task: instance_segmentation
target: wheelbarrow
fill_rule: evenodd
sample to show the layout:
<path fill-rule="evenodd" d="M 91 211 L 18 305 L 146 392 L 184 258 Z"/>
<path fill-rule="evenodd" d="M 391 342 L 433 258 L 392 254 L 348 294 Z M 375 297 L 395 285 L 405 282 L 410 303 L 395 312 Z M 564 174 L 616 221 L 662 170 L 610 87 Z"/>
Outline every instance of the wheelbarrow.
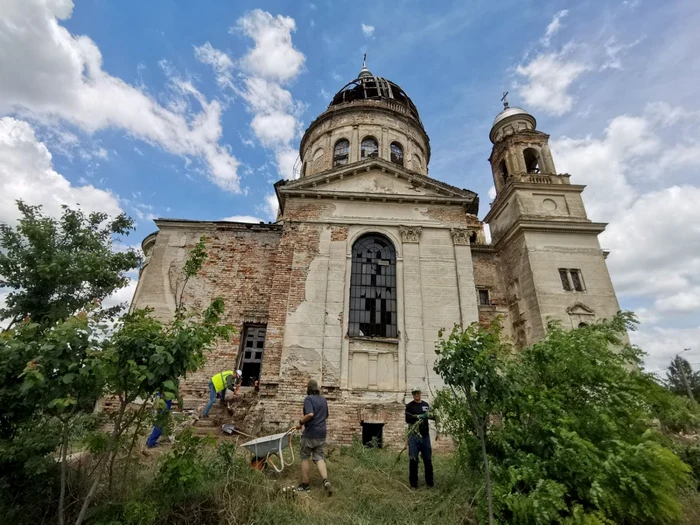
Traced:
<path fill-rule="evenodd" d="M 253 460 L 250 464 L 270 464 L 278 474 L 284 470 L 284 467 L 293 464 L 294 460 L 294 455 L 291 443 L 292 435 L 296 432 L 296 428 L 292 428 L 286 432 L 258 438 L 242 444 L 242 446 L 249 450 L 254 456 Z M 291 452 L 291 460 L 286 461 L 282 451 L 288 447 Z M 279 455 L 279 468 L 273 461 L 271 456 Z"/>

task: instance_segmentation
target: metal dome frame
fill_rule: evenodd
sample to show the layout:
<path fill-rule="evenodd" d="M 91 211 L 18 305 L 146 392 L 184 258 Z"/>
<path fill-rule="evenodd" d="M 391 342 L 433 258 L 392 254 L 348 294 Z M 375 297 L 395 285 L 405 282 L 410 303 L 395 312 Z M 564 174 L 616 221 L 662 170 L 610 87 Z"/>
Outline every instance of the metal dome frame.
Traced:
<path fill-rule="evenodd" d="M 387 99 L 392 100 L 407 107 L 411 115 L 422 124 L 418 111 L 416 107 L 410 98 L 402 88 L 396 84 L 384 78 L 375 76 L 371 75 L 365 75 L 350 82 L 337 92 L 329 105 L 329 107 L 351 102 L 358 100 L 378 100 Z"/>

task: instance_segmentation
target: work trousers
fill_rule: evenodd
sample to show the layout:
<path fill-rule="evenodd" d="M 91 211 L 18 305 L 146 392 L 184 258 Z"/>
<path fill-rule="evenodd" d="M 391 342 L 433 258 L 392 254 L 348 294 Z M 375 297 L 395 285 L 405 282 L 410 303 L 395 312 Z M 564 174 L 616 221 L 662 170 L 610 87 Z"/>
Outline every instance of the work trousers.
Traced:
<path fill-rule="evenodd" d="M 432 487 L 433 483 L 432 449 L 429 435 L 424 437 L 414 435 L 409 437 L 408 445 L 409 459 L 409 480 L 411 487 L 417 487 L 418 481 L 418 455 L 421 454 L 423 461 L 425 473 L 425 479 L 427 486 Z"/>
<path fill-rule="evenodd" d="M 209 401 L 203 413 L 203 416 L 207 416 L 210 410 L 214 404 L 216 400 L 218 394 L 214 385 L 210 379 L 209 386 Z M 221 396 L 225 396 L 226 389 L 224 389 Z"/>
<path fill-rule="evenodd" d="M 148 448 L 152 448 L 156 446 L 157 442 L 163 431 L 163 427 L 156 425 L 153 428 L 152 432 L 148 438 L 146 444 Z M 166 408 L 168 411 L 171 410 L 172 404 L 172 400 L 166 400 Z"/>

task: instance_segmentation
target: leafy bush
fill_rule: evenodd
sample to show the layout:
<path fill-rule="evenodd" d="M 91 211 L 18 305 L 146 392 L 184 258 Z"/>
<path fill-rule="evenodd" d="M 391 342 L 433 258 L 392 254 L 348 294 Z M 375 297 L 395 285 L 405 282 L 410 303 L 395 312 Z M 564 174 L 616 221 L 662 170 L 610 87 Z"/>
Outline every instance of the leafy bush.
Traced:
<path fill-rule="evenodd" d="M 161 458 L 160 467 L 154 481 L 154 489 L 161 492 L 176 500 L 201 491 L 207 478 L 207 469 L 203 460 L 203 445 L 205 440 L 194 435 L 190 428 L 179 435 L 178 440 L 170 453 Z"/>
<path fill-rule="evenodd" d="M 507 355 L 501 351 L 504 344 L 476 327 L 449 337 L 443 344 L 452 347 L 449 353 L 442 352 L 435 367 L 437 371 L 450 370 L 449 365 L 439 359 L 460 359 L 474 344 L 475 336 L 492 347 L 487 361 L 474 361 L 469 376 L 443 376 L 449 386 L 468 377 L 467 387 L 475 391 L 474 377 L 489 377 L 494 369 L 502 370 L 497 381 L 491 381 L 493 405 L 485 447 L 488 453 L 494 482 L 494 515 L 503 523 L 535 525 L 555 523 L 613 523 L 617 524 L 670 523 L 682 514 L 676 495 L 688 478 L 689 468 L 665 445 L 666 441 L 654 427 L 655 419 L 662 420 L 662 425 L 678 428 L 682 407 L 669 398 L 639 367 L 641 351 L 623 343 L 622 336 L 631 319 L 631 315 L 621 314 L 611 321 L 568 331 L 552 323 L 544 340 L 516 354 Z M 480 434 L 468 416 L 467 398 L 454 390 L 441 393 L 439 408 L 447 417 L 450 429 L 473 458 L 474 437 Z M 485 522 L 487 515 L 484 504 L 478 509 Z M 669 416 L 666 410 L 670 407 L 678 412 Z"/>

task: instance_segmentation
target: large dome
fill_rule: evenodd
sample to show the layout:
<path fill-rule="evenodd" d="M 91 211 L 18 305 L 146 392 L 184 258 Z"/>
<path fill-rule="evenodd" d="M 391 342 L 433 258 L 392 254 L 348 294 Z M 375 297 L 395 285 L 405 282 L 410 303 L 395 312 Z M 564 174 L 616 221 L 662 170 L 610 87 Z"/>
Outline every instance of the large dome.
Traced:
<path fill-rule="evenodd" d="M 334 97 L 329 107 L 352 102 L 358 100 L 388 100 L 396 102 L 406 107 L 409 113 L 420 122 L 420 118 L 417 110 L 411 99 L 401 87 L 394 83 L 382 77 L 375 76 L 364 66 L 358 78 L 349 83 L 340 90 Z"/>

